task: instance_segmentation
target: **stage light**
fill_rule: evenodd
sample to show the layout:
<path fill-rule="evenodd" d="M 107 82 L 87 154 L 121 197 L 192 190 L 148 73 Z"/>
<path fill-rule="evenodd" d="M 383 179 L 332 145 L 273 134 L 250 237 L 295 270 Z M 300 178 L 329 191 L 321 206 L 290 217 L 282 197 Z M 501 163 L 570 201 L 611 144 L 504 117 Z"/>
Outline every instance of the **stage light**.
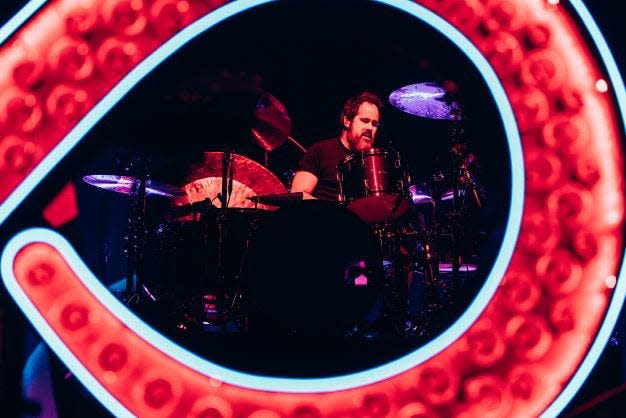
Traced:
<path fill-rule="evenodd" d="M 607 82 L 603 79 L 598 79 L 600 80 L 596 81 L 595 87 L 598 92 L 602 93 L 606 93 L 608 90 L 608 86 Z"/>
<path fill-rule="evenodd" d="M 616 277 L 614 275 L 610 275 L 612 276 L 608 276 L 605 280 L 605 283 L 607 288 L 612 289 L 616 287 L 617 281 Z"/>

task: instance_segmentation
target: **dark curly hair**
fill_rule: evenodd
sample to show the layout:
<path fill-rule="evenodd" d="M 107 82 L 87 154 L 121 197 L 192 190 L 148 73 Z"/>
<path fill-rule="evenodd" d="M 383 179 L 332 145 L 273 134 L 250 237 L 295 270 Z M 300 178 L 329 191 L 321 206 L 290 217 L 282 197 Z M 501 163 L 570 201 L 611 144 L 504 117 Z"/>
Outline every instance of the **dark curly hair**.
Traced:
<path fill-rule="evenodd" d="M 383 104 L 379 97 L 372 93 L 368 92 L 363 92 L 358 95 L 350 98 L 346 101 L 340 114 L 340 125 L 342 129 L 346 129 L 343 122 L 345 116 L 348 120 L 352 120 L 356 115 L 361 104 L 367 102 L 373 104 L 378 108 L 379 112 L 382 112 Z"/>

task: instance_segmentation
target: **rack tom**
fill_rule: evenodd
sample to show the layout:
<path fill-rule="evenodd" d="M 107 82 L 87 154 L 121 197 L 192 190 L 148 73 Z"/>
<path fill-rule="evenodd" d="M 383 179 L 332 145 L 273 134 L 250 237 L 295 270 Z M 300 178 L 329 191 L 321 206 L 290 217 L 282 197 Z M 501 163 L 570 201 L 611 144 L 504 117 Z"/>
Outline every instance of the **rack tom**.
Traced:
<path fill-rule="evenodd" d="M 406 213 L 410 206 L 409 200 L 405 188 L 405 178 L 399 155 L 380 148 L 374 148 L 370 150 L 348 156 L 337 166 L 337 179 L 339 183 L 339 201 L 345 203 L 348 208 L 367 223 L 374 224 L 387 222 L 398 218 Z"/>

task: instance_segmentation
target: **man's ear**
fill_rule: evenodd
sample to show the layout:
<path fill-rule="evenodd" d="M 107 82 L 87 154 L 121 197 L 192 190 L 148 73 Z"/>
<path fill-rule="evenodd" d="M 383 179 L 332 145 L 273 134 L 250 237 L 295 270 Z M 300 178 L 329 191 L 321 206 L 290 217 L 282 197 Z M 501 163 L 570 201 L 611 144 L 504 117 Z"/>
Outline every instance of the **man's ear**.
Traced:
<path fill-rule="evenodd" d="M 350 120 L 346 117 L 348 116 L 343 116 L 342 124 L 344 129 L 348 130 L 350 126 Z"/>

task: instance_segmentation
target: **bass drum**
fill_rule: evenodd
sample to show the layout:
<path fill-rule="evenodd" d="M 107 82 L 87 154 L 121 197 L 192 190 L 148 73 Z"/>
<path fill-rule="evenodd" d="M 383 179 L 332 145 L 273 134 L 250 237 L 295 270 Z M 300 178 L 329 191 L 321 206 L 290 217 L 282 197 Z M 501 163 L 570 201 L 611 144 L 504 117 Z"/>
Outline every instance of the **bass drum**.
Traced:
<path fill-rule="evenodd" d="M 147 259 L 149 266 L 154 272 L 149 276 L 157 278 L 156 282 L 168 290 L 183 296 L 188 296 L 204 292 L 211 292 L 221 287 L 226 291 L 232 291 L 240 272 L 242 262 L 249 242 L 257 223 L 261 222 L 268 211 L 243 208 L 228 208 L 223 222 L 224 241 L 221 249 L 222 267 L 225 283 L 219 283 L 217 266 L 218 254 L 218 235 L 217 223 L 218 209 L 214 209 L 204 220 L 170 222 L 159 225 L 148 246 L 151 257 Z"/>
<path fill-rule="evenodd" d="M 250 331 L 264 334 L 305 336 L 318 335 L 343 335 L 355 325 L 370 321 L 376 315 L 374 307 L 381 300 L 378 296 L 382 285 L 382 262 L 376 242 L 367 225 L 353 213 L 337 204 L 312 200 L 300 202 L 271 214 L 258 230 L 248 252 L 246 263 L 248 322 Z"/>

